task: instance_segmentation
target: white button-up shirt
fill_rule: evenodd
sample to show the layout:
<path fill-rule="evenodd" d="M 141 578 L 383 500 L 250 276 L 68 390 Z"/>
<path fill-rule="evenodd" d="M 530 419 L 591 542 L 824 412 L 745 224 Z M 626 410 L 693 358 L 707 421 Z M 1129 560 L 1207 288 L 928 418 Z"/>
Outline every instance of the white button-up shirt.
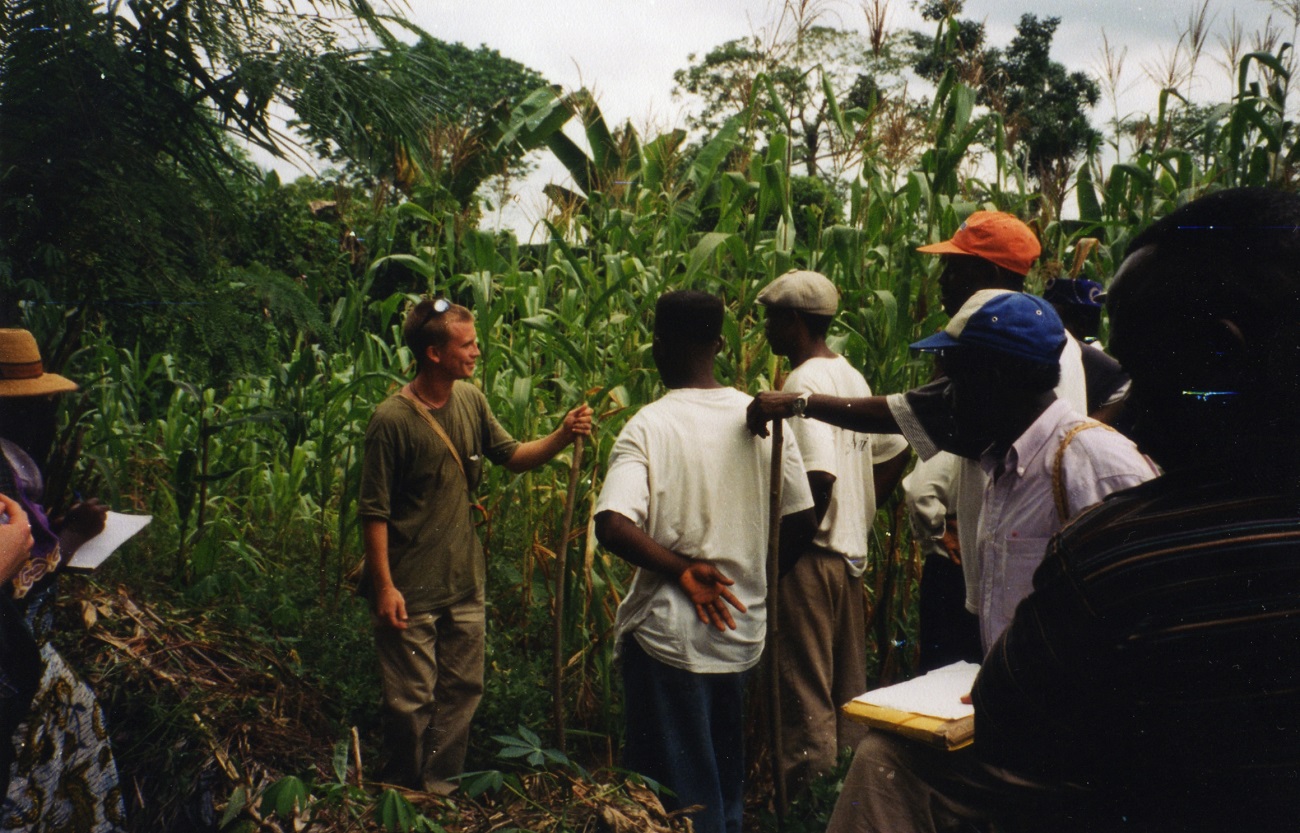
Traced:
<path fill-rule="evenodd" d="M 1033 574 L 1044 557 L 1048 540 L 1064 526 L 1054 499 L 1053 470 L 1056 456 L 1070 430 L 1083 422 L 1092 422 L 1060 398 L 1052 403 L 1000 458 L 986 453 L 979 464 L 989 478 L 984 491 L 977 538 L 979 572 L 977 604 L 983 648 L 987 652 L 1010 622 L 1017 604 L 1031 592 Z M 1135 486 L 1158 475 L 1155 467 L 1127 437 L 1099 425 L 1077 432 L 1066 446 L 1061 468 L 1066 505 L 1066 520 L 1070 520 L 1111 493 Z"/>
<path fill-rule="evenodd" d="M 956 462 L 956 474 L 951 487 L 955 506 L 951 503 L 945 508 L 956 515 L 958 539 L 962 554 L 962 564 L 966 587 L 966 607 L 971 613 L 979 614 L 978 595 L 979 555 L 977 537 L 982 498 L 987 479 L 976 460 L 961 456 Z M 931 436 L 930 420 L 936 411 L 948 415 L 950 406 L 940 393 L 941 383 L 933 384 L 904 393 L 888 395 L 887 401 L 902 433 L 922 461 L 928 460 L 941 451 L 936 438 Z M 1058 398 L 1069 403 L 1081 414 L 1087 411 L 1086 383 L 1079 342 L 1067 333 L 1066 342 L 1059 359 L 1060 379 L 1054 391 Z"/>

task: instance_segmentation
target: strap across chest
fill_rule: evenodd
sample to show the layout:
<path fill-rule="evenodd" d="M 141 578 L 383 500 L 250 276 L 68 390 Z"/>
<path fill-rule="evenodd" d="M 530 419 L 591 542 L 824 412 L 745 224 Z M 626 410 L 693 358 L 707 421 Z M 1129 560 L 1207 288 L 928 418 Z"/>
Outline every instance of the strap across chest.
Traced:
<path fill-rule="evenodd" d="M 443 442 L 453 458 L 465 484 L 468 491 L 468 477 L 462 460 L 451 439 L 441 424 L 419 403 L 403 388 L 398 397 L 418 414 Z"/>
<path fill-rule="evenodd" d="M 1094 420 L 1088 420 L 1075 425 L 1066 432 L 1056 452 L 1053 463 L 1052 474 L 1053 495 L 1059 520 L 1063 524 L 1069 519 L 1067 498 L 1064 480 L 1063 463 L 1066 450 L 1078 434 L 1089 429 L 1100 428 L 1114 432 L 1114 428 Z"/>

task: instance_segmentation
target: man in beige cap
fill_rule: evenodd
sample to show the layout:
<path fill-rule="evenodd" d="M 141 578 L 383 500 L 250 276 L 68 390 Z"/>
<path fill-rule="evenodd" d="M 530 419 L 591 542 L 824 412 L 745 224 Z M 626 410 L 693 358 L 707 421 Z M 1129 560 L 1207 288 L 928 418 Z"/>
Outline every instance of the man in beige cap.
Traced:
<path fill-rule="evenodd" d="M 783 564 L 779 588 L 779 650 L 783 747 L 778 758 L 789 795 L 796 795 L 814 778 L 834 768 L 840 749 L 854 747 L 863 734 L 861 728 L 844 718 L 838 708 L 866 687 L 865 608 L 862 581 L 878 495 L 891 492 L 909 458 L 906 442 L 900 436 L 857 433 L 814 420 L 791 420 L 790 427 L 797 440 L 813 495 L 819 527 L 813 541 L 793 564 Z M 783 391 L 844 397 L 868 397 L 872 391 L 862 374 L 826 345 L 826 334 L 838 307 L 839 293 L 829 279 L 814 271 L 790 271 L 769 284 L 756 299 L 766 307 L 765 331 L 773 353 L 789 358 L 791 370 L 783 385 Z"/>

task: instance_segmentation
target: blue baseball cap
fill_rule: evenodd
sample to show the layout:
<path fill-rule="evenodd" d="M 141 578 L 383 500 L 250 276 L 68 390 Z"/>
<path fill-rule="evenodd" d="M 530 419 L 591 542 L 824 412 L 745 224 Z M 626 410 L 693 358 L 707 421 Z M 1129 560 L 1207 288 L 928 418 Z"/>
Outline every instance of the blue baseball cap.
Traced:
<path fill-rule="evenodd" d="M 965 346 L 975 346 L 1020 357 L 1043 365 L 1058 362 L 1066 337 L 1061 320 L 1049 302 L 1037 296 L 1007 290 L 993 289 L 975 292 L 940 332 L 910 345 L 912 349 L 929 352 Z"/>
<path fill-rule="evenodd" d="M 1050 302 L 1067 306 L 1076 306 L 1100 309 L 1104 303 L 1105 294 L 1103 286 L 1097 282 L 1082 278 L 1074 279 L 1062 277 L 1048 280 L 1044 286 L 1043 297 Z"/>

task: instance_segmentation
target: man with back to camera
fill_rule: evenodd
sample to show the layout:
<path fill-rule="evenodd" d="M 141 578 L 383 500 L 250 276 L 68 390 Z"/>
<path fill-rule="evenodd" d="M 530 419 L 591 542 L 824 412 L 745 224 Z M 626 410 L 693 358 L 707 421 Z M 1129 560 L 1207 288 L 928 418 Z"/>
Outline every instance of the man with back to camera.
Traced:
<path fill-rule="evenodd" d="M 840 750 L 854 748 L 865 733 L 859 725 L 843 717 L 838 707 L 862 692 L 866 685 L 866 625 L 863 581 L 878 495 L 891 493 L 910 457 L 905 441 L 897 435 L 860 434 L 813 420 L 792 420 L 787 424 L 797 440 L 814 500 L 819 525 L 815 538 L 793 565 L 784 565 L 779 584 L 778 627 L 783 738 L 779 766 L 790 796 L 798 795 L 812 779 L 833 769 Z M 828 278 L 814 271 L 790 271 L 761 290 L 756 300 L 766 308 L 765 331 L 772 353 L 789 358 L 791 369 L 781 389 L 785 391 L 859 397 L 872 395 L 864 376 L 826 345 L 826 335 L 839 304 L 839 293 Z"/>
<path fill-rule="evenodd" d="M 1300 665 L 1292 660 L 1300 654 L 1300 379 L 1295 371 L 1300 348 L 1300 197 L 1272 189 L 1232 189 L 1205 196 L 1164 217 L 1134 239 L 1108 293 L 1112 349 L 1133 379 L 1129 401 L 1139 442 L 1166 470 L 1160 478 L 1111 497 L 1054 538 L 1034 579 L 1034 589 L 987 658 L 974 688 L 976 744 L 961 753 L 932 752 L 876 732 L 851 772 L 843 794 L 859 799 L 834 812 L 854 823 L 834 829 L 903 831 L 964 829 L 971 821 L 994 820 L 999 830 L 1134 831 L 1290 831 L 1300 813 Z"/>
<path fill-rule="evenodd" d="M 745 426 L 746 395 L 715 380 L 714 363 L 721 346 L 722 301 L 709 294 L 688 290 L 665 293 L 655 304 L 653 359 L 668 393 L 644 407 L 625 425 L 613 448 L 595 514 L 597 535 L 602 545 L 639 568 L 616 615 L 615 646 L 623 665 L 626 735 L 624 766 L 666 785 L 674 794 L 663 798 L 669 809 L 703 805 L 691 818 L 699 833 L 741 833 L 743 805 L 744 686 L 747 672 L 759 662 L 765 641 L 767 575 L 768 501 L 772 444 L 750 435 Z M 794 436 L 783 449 L 781 547 L 794 553 L 806 546 L 816 528 L 812 499 Z"/>
<path fill-rule="evenodd" d="M 415 378 L 377 406 L 366 431 L 358 510 L 362 521 L 368 595 L 376 617 L 375 632 L 383 689 L 384 757 L 383 782 L 446 795 L 463 768 L 472 717 L 483 692 L 485 621 L 484 614 L 485 556 L 473 526 L 471 497 L 480 480 L 484 457 L 517 473 L 545 464 L 577 436 L 591 434 L 591 409 L 584 404 L 572 409 L 551 435 L 519 444 L 496 421 L 481 390 L 469 383 L 479 353 L 473 315 L 467 308 L 440 298 L 423 300 L 407 314 L 402 334 L 418 365 Z"/>

